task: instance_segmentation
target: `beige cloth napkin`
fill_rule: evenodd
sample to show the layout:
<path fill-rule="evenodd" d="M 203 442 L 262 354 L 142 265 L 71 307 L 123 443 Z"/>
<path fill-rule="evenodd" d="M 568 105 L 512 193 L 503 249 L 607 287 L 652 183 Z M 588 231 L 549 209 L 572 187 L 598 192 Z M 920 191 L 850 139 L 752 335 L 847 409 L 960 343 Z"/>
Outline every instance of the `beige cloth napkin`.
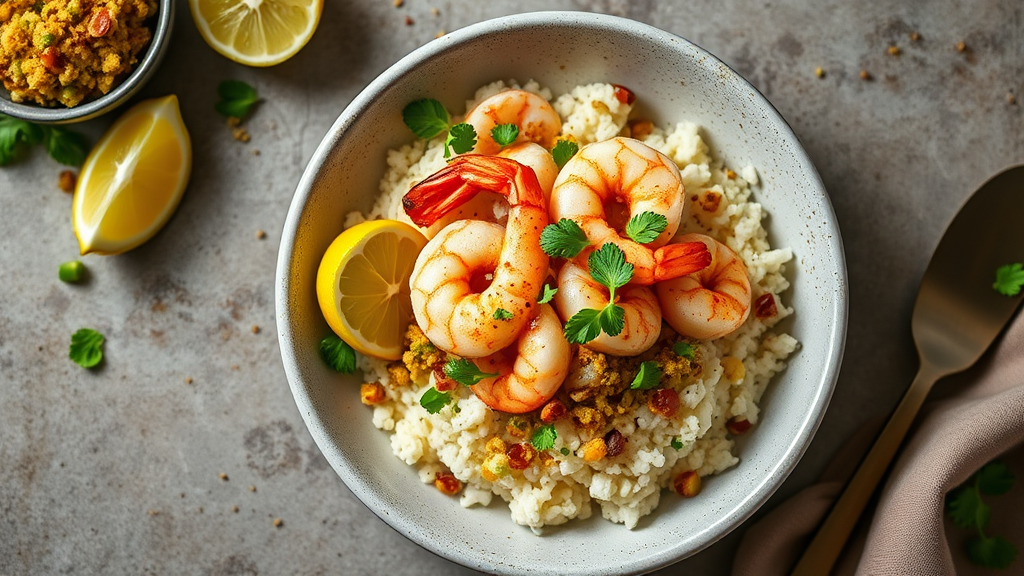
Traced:
<path fill-rule="evenodd" d="M 876 502 L 871 503 L 832 574 L 866 576 L 982 574 L 1024 574 L 1024 440 L 1024 314 L 1020 313 L 985 357 L 972 370 L 941 380 L 924 406 Z M 745 532 L 733 566 L 733 576 L 787 575 L 883 423 L 881 418 L 865 426 L 836 456 L 818 482 L 776 507 Z M 969 563 L 963 551 L 965 540 L 973 534 L 950 523 L 944 509 L 944 496 L 997 456 L 1008 465 L 1017 478 L 1012 489 L 1004 495 L 983 497 L 993 510 L 986 534 L 1001 536 L 1013 543 L 1020 553 L 1006 572 L 981 568 Z"/>

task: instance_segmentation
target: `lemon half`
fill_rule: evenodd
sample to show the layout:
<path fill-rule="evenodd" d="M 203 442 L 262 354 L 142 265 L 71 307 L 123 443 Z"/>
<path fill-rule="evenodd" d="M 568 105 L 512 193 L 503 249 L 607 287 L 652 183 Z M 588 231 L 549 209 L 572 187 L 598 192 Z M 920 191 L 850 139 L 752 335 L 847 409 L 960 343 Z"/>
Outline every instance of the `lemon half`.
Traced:
<path fill-rule="evenodd" d="M 296 53 L 309 41 L 316 29 L 322 10 L 323 0 L 188 0 L 195 23 L 205 41 L 215 50 L 233 61 L 251 66 L 270 66 L 285 61 Z"/>
<path fill-rule="evenodd" d="M 428 241 L 417 229 L 402 222 L 391 220 L 374 220 L 353 226 L 339 235 L 325 252 L 318 270 L 316 288 L 319 304 L 326 320 L 337 335 L 356 350 L 364 354 L 388 360 L 398 360 L 402 356 L 405 332 L 412 317 L 409 281 L 417 256 Z"/>
<path fill-rule="evenodd" d="M 141 102 L 124 113 L 99 140 L 88 156 L 82 168 L 75 188 L 72 211 L 73 227 L 79 242 L 81 253 L 116 254 L 132 249 L 152 237 L 168 220 L 179 203 L 190 176 L 192 155 L 189 136 L 181 117 L 176 96 L 171 96 Z"/>

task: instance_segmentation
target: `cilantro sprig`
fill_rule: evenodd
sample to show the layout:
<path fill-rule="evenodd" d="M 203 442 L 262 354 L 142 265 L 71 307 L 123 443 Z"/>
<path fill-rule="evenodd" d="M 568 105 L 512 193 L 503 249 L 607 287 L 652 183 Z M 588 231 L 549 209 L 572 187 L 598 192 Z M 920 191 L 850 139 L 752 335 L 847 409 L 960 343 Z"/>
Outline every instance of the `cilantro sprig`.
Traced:
<path fill-rule="evenodd" d="M 431 386 L 421 397 L 419 403 L 429 414 L 436 414 L 451 402 L 451 395 L 446 392 L 440 392 L 435 388 Z"/>
<path fill-rule="evenodd" d="M 100 333 L 95 330 L 87 328 L 81 328 L 72 335 L 69 350 L 69 357 L 76 363 L 84 368 L 92 368 L 98 365 L 101 361 L 103 357 L 103 352 L 102 347 L 105 341 L 105 337 Z"/>
<path fill-rule="evenodd" d="M 692 361 L 696 359 L 696 353 L 695 348 L 692 344 L 678 340 L 673 346 L 673 350 L 676 355 Z"/>
<path fill-rule="evenodd" d="M 628 222 L 625 228 L 626 235 L 638 243 L 643 244 L 647 244 L 654 241 L 667 227 L 668 221 L 664 215 L 646 211 L 635 215 Z"/>
<path fill-rule="evenodd" d="M 551 257 L 573 258 L 590 244 L 585 233 L 575 221 L 564 218 L 556 222 L 548 225 L 542 230 L 539 243 L 542 250 Z"/>
<path fill-rule="evenodd" d="M 536 450 L 541 451 L 552 449 L 557 438 L 557 433 L 553 424 L 546 424 L 536 429 L 531 438 L 531 443 Z"/>
<path fill-rule="evenodd" d="M 509 311 L 502 308 L 497 308 L 493 314 L 493 318 L 497 320 L 501 320 L 505 321 L 513 319 L 513 313 Z"/>
<path fill-rule="evenodd" d="M 1010 297 L 1018 295 L 1024 286 L 1024 266 L 1020 263 L 1014 263 L 999 267 L 996 272 L 996 279 L 993 284 L 993 288 L 1002 295 Z"/>
<path fill-rule="evenodd" d="M 578 152 L 579 148 L 578 143 L 568 140 L 559 140 L 552 150 L 552 156 L 558 167 L 560 169 Z"/>
<path fill-rule="evenodd" d="M 991 507 L 982 500 L 982 495 L 998 495 L 1007 492 L 1014 483 L 1015 479 L 1004 462 L 994 461 L 985 465 L 961 486 L 947 494 L 947 513 L 956 525 L 966 530 L 976 531 L 978 535 L 968 539 L 965 544 L 968 559 L 973 563 L 983 567 L 1005 569 L 1016 559 L 1017 551 L 1013 544 L 1002 537 L 985 535 L 984 530 L 988 523 L 991 512 Z"/>
<path fill-rule="evenodd" d="M 514 124 L 500 124 L 491 129 L 491 137 L 496 143 L 503 147 L 510 145 L 518 138 L 519 132 L 518 126 Z"/>
<path fill-rule="evenodd" d="M 402 113 L 404 122 L 417 137 L 424 139 L 433 138 L 444 131 L 448 131 L 445 140 L 445 146 L 444 158 L 450 158 L 452 149 L 457 154 L 461 154 L 471 151 L 476 144 L 477 135 L 475 130 L 471 125 L 464 123 L 452 125 L 447 111 L 441 103 L 434 99 L 427 98 L 414 101 L 405 106 Z"/>
<path fill-rule="evenodd" d="M 673 437 L 670 443 L 670 446 L 677 451 L 682 449 L 684 445 L 683 444 L 678 437 Z"/>
<path fill-rule="evenodd" d="M 88 141 L 82 134 L 56 126 L 37 125 L 23 120 L 0 114 L 0 166 L 6 166 L 19 159 L 25 149 L 42 143 L 53 159 L 62 164 L 72 166 L 80 166 L 85 160 L 90 148 Z"/>
<path fill-rule="evenodd" d="M 319 353 L 322 359 L 329 367 L 338 372 L 343 373 L 350 374 L 354 372 L 356 368 L 356 353 L 350 346 L 334 334 L 325 338 L 320 342 L 319 349 Z"/>
<path fill-rule="evenodd" d="M 610 336 L 617 336 L 624 328 L 624 309 L 615 304 L 616 290 L 629 282 L 633 275 L 633 265 L 626 261 L 624 252 L 616 245 L 608 243 L 589 254 L 588 263 L 591 277 L 609 289 L 609 303 L 600 310 L 584 308 L 571 317 L 564 326 L 564 333 L 569 343 L 584 344 L 598 337 L 602 331 Z"/>
<path fill-rule="evenodd" d="M 643 361 L 636 375 L 631 383 L 630 388 L 636 390 L 647 390 L 656 387 L 660 380 L 662 374 L 662 370 L 655 361 Z"/>
<path fill-rule="evenodd" d="M 447 361 L 443 368 L 445 375 L 463 385 L 472 386 L 485 379 L 496 377 L 500 374 L 494 373 L 486 373 L 481 370 L 472 362 L 466 359 L 458 359 L 452 358 Z"/>
<path fill-rule="evenodd" d="M 546 283 L 543 287 L 543 291 L 538 300 L 538 304 L 544 304 L 550 302 L 558 291 L 558 288 L 553 288 Z"/>
<path fill-rule="evenodd" d="M 256 89 L 243 81 L 235 80 L 227 80 L 220 83 L 217 88 L 217 92 L 220 99 L 214 106 L 216 111 L 225 117 L 243 119 L 249 114 L 252 108 L 259 100 Z"/>

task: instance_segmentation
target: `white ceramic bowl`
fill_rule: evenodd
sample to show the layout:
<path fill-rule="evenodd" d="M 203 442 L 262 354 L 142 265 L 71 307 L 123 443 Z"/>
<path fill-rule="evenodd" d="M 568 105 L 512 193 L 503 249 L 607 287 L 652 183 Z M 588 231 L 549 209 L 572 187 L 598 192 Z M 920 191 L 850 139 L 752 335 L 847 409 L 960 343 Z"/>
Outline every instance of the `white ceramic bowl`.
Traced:
<path fill-rule="evenodd" d="M 319 448 L 353 493 L 380 518 L 424 548 L 466 566 L 491 573 L 610 575 L 646 572 L 668 565 L 707 547 L 744 521 L 778 488 L 804 453 L 823 415 L 838 374 L 846 332 L 847 286 L 843 251 L 834 213 L 819 177 L 791 129 L 763 96 L 719 60 L 682 38 L 631 20 L 586 13 L 551 12 L 519 15 L 480 23 L 444 36 L 411 53 L 378 77 L 343 111 L 314 154 L 298 186 L 283 231 L 277 271 L 276 305 L 283 362 L 297 406 Z M 762 421 L 738 442 L 739 465 L 707 481 L 699 498 L 684 500 L 666 493 L 658 509 L 631 531 L 602 519 L 596 505 L 593 518 L 553 528 L 540 537 L 510 521 L 508 507 L 497 497 L 489 508 L 463 510 L 457 502 L 419 481 L 416 471 L 391 454 L 388 435 L 372 426 L 370 410 L 360 403 L 356 377 L 339 377 L 318 358 L 318 340 L 331 333 L 316 304 L 315 277 L 321 255 L 340 231 L 346 212 L 370 209 L 384 171 L 386 150 L 414 140 L 400 118 L 403 106 L 415 99 L 432 96 L 457 113 L 480 85 L 510 77 L 523 82 L 533 78 L 558 94 L 576 85 L 600 81 L 624 85 L 636 92 L 642 115 L 662 124 L 689 119 L 701 125 L 714 154 L 732 166 L 755 165 L 762 181 L 754 193 L 770 215 L 767 224 L 774 247 L 792 246 L 796 258 L 787 270 L 793 287 L 783 296 L 797 311 L 784 327 L 803 344 L 764 396 Z"/>

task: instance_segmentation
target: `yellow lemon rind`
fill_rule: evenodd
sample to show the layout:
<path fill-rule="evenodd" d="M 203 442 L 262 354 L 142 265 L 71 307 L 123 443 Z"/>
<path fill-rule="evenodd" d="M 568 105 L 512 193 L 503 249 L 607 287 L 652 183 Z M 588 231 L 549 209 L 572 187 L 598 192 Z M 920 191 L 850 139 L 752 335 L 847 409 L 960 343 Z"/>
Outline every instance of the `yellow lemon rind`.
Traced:
<path fill-rule="evenodd" d="M 323 0 L 316 0 L 311 10 L 312 16 L 309 24 L 303 32 L 295 36 L 296 42 L 287 50 L 277 54 L 268 54 L 261 57 L 251 57 L 240 53 L 216 38 L 205 19 L 201 17 L 198 5 L 199 0 L 189 0 L 190 12 L 200 34 L 209 46 L 217 52 L 232 61 L 253 67 L 270 67 L 281 63 L 289 59 L 299 52 L 311 39 L 318 26 L 323 6 Z"/>

